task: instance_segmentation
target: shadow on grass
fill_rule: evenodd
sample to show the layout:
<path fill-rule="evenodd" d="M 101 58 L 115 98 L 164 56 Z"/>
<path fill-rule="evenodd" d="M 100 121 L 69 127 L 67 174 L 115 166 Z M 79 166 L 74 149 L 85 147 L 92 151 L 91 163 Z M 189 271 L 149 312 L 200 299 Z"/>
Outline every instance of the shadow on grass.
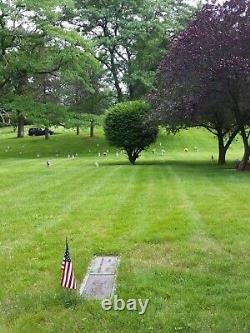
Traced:
<path fill-rule="evenodd" d="M 249 179 L 249 172 L 242 172 L 235 169 L 233 160 L 229 162 L 224 166 L 220 166 L 215 163 L 209 162 L 205 160 L 175 160 L 153 161 L 149 160 L 147 161 L 141 161 L 133 165 L 126 161 L 100 162 L 99 166 L 102 167 L 123 166 L 129 168 L 144 168 L 150 170 L 150 172 L 154 171 L 156 173 L 161 170 L 165 171 L 167 175 L 171 171 L 176 172 L 181 178 L 194 179 L 202 179 L 205 177 L 211 177 L 215 179 L 217 178 L 229 183 L 245 179 Z"/>
<path fill-rule="evenodd" d="M 9 140 L 16 140 L 20 141 L 25 138 L 40 138 L 40 139 L 45 141 L 45 136 L 43 135 L 26 135 L 22 138 L 18 138 L 17 136 L 9 137 L 5 139 L 6 141 Z M 50 138 L 60 135 L 64 134 L 59 132 L 53 132 L 55 133 L 49 136 Z"/>
<path fill-rule="evenodd" d="M 209 162 L 205 160 L 169 160 L 165 159 L 167 160 L 151 160 L 139 161 L 134 165 L 131 164 L 127 161 L 115 161 L 99 162 L 100 166 L 119 166 L 117 165 L 126 166 L 136 167 L 145 166 L 156 166 L 167 167 L 172 166 L 170 167 L 187 168 L 195 168 L 200 169 L 198 168 L 204 167 L 215 170 L 235 170 L 233 162 L 228 162 L 228 164 L 221 166 L 215 163 Z"/>

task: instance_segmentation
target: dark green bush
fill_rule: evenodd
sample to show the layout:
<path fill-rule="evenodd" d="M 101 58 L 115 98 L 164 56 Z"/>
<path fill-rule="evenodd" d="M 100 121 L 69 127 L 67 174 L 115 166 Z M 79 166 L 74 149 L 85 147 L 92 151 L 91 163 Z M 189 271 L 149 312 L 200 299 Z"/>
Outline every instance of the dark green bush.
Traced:
<path fill-rule="evenodd" d="M 113 145 L 119 148 L 123 148 L 127 153 L 129 160 L 134 165 L 136 160 L 140 155 L 141 151 L 156 141 L 158 130 L 158 126 L 152 114 L 149 104 L 141 100 L 136 101 L 133 101 L 120 103 L 109 109 L 105 118 L 104 129 L 107 140 Z"/>

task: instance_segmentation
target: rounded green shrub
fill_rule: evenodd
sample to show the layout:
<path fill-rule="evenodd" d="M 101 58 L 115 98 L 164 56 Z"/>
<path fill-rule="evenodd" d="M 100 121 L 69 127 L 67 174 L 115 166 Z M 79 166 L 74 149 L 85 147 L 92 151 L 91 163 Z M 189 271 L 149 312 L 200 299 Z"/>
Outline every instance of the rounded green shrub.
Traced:
<path fill-rule="evenodd" d="M 151 144 L 155 142 L 158 134 L 158 126 L 156 121 L 152 114 L 150 105 L 144 101 L 140 100 L 132 101 L 119 103 L 109 109 L 106 116 L 104 124 L 104 129 L 106 137 L 110 144 L 125 150 L 131 163 L 135 164 L 136 159 L 140 156 L 141 151 L 142 151 Z"/>

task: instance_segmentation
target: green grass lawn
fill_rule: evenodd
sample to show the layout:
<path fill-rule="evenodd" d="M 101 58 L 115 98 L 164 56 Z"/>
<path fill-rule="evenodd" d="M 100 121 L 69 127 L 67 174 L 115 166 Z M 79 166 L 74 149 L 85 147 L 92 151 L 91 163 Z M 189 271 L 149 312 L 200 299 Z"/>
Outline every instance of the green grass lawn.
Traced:
<path fill-rule="evenodd" d="M 0 188 L 1 221 L 0 318 L 0 333 L 79 332 L 89 333 L 202 332 L 223 333 L 250 332 L 250 245 L 249 172 L 238 172 L 233 169 L 233 160 L 241 157 L 242 151 L 240 143 L 235 143 L 227 154 L 230 162 L 226 167 L 219 167 L 211 161 L 211 153 L 215 156 L 217 151 L 216 140 L 203 130 L 184 131 L 176 136 L 167 136 L 162 132 L 157 143 L 146 152 L 135 166 L 128 165 L 125 155 L 115 156 L 115 148 L 109 148 L 100 130 L 92 140 L 85 135 L 77 136 L 72 132 L 61 132 L 47 141 L 40 137 L 17 140 L 9 130 L 2 129 L 0 135 Z M 75 272 L 78 282 L 82 280 L 92 257 L 96 254 L 118 254 L 121 260 L 118 271 L 116 294 L 123 299 L 136 298 L 150 299 L 147 311 L 142 317 L 136 312 L 105 312 L 97 301 L 87 301 L 77 296 L 75 292 L 62 289 L 60 285 L 60 266 L 64 250 L 65 236 L 68 236 Z M 78 157 L 72 161 L 67 158 L 68 153 L 78 153 Z M 98 153 L 110 149 L 107 157 L 98 157 Z M 51 169 L 46 167 L 47 158 L 53 162 Z M 161 149 L 167 150 L 165 154 L 161 156 Z"/>

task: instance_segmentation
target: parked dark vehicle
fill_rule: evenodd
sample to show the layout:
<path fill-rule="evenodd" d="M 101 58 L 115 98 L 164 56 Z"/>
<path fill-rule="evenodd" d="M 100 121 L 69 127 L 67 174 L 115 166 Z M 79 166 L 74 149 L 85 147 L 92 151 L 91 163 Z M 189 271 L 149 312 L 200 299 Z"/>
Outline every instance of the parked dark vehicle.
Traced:
<path fill-rule="evenodd" d="M 30 137 L 31 136 L 44 136 L 45 134 L 45 129 L 39 128 L 30 128 L 28 133 Z M 54 133 L 53 131 L 49 130 L 48 131 L 49 135 L 53 135 Z"/>

